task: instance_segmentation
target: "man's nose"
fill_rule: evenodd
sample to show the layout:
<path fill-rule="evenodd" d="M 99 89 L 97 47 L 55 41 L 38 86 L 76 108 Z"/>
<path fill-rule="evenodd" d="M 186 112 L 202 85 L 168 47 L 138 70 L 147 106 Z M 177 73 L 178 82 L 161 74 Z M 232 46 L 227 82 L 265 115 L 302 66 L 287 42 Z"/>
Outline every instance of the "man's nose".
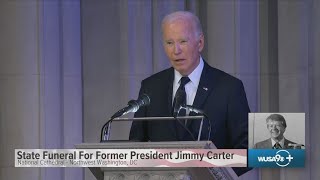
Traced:
<path fill-rule="evenodd" d="M 180 54 L 181 52 L 181 48 L 179 43 L 176 43 L 174 49 L 174 54 Z"/>
<path fill-rule="evenodd" d="M 275 125 L 270 125 L 270 127 L 272 130 L 276 130 L 277 129 Z"/>

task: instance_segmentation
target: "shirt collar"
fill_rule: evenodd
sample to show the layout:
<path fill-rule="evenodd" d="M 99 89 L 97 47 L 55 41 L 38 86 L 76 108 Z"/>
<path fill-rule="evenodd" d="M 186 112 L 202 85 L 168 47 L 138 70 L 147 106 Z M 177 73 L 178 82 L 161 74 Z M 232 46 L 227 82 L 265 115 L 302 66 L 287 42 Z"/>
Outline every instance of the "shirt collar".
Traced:
<path fill-rule="evenodd" d="M 188 75 L 188 76 L 190 80 L 195 86 L 196 87 L 197 87 L 200 81 L 201 74 L 204 66 L 204 62 L 201 56 L 200 57 L 200 63 L 198 65 L 191 74 Z M 182 76 L 177 70 L 174 70 L 174 74 L 175 78 L 174 79 L 174 83 L 175 85 L 179 84 L 179 82 Z"/>
<path fill-rule="evenodd" d="M 284 138 L 282 138 L 279 142 L 279 143 L 282 149 L 283 147 L 284 149 Z M 272 144 L 272 146 L 273 148 L 276 143 L 276 141 L 271 138 Z"/>

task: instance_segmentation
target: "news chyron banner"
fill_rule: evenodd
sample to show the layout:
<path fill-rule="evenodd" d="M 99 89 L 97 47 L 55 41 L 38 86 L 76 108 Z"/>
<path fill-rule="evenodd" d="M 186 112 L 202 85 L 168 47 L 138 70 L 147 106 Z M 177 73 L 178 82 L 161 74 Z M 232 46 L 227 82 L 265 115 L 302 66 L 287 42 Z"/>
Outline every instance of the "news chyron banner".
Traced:
<path fill-rule="evenodd" d="M 257 167 L 261 168 L 265 167 L 278 168 L 286 168 L 305 167 L 305 113 L 249 113 L 249 140 L 248 161 L 248 167 Z"/>
<path fill-rule="evenodd" d="M 247 167 L 247 150 L 243 149 L 216 149 L 212 150 L 204 149 L 15 149 L 15 167 Z"/>
<path fill-rule="evenodd" d="M 305 167 L 305 113 L 249 113 L 249 133 L 248 138 L 249 144 L 249 149 L 153 149 L 15 149 L 15 167 L 114 167 L 209 167 L 227 167 L 280 168 Z"/>

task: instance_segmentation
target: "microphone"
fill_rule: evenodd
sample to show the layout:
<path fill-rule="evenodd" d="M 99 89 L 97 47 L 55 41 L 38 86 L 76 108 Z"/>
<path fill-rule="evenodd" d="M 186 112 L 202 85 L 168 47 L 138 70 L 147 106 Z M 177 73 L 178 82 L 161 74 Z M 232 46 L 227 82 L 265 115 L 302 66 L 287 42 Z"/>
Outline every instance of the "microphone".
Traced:
<path fill-rule="evenodd" d="M 127 106 L 116 112 L 111 118 L 112 119 L 122 116 L 130 112 L 135 112 L 141 107 L 146 106 L 150 104 L 150 99 L 148 95 L 147 94 L 143 94 L 136 100 L 131 100 L 129 101 Z"/>
<path fill-rule="evenodd" d="M 143 94 L 136 100 L 131 100 L 129 101 L 127 106 L 121 109 L 114 114 L 103 126 L 101 130 L 100 142 L 103 142 L 109 140 L 111 126 L 111 122 L 116 118 L 126 114 L 130 112 L 135 112 L 141 107 L 146 106 L 150 104 L 150 98 L 147 94 Z"/>
<path fill-rule="evenodd" d="M 207 119 L 207 115 L 203 112 L 203 110 L 198 109 L 190 105 L 184 105 L 186 104 L 182 105 L 181 105 L 179 109 L 179 112 L 181 108 L 185 109 L 191 112 L 198 113 L 196 114 L 204 115 Z"/>
<path fill-rule="evenodd" d="M 301 144 L 289 143 L 288 146 L 293 148 L 294 149 L 301 149 L 303 148 L 301 147 L 305 145 Z"/>

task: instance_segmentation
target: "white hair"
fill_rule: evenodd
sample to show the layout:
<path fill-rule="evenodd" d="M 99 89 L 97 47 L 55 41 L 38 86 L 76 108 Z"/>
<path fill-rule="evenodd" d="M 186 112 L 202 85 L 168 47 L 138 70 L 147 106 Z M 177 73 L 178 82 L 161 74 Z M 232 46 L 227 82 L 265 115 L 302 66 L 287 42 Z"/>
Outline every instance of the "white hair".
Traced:
<path fill-rule="evenodd" d="M 176 11 L 178 12 L 174 12 L 165 16 L 162 21 L 162 33 L 163 31 L 164 26 L 166 23 L 170 23 L 180 19 L 186 20 L 190 20 L 190 23 L 191 21 L 194 28 L 196 35 L 197 36 L 201 36 L 199 35 L 203 34 L 203 33 L 199 18 L 195 15 L 192 13 L 188 11 Z"/>

